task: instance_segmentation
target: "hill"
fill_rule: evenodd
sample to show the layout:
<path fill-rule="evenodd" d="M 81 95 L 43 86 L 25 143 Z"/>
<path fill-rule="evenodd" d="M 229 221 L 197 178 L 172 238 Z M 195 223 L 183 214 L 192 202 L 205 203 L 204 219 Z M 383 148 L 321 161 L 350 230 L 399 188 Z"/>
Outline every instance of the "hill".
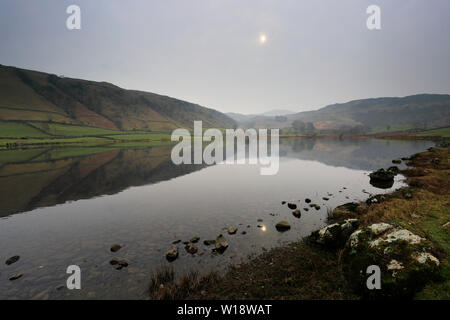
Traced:
<path fill-rule="evenodd" d="M 218 111 L 195 104 L 169 97 L 141 91 L 126 90 L 106 82 L 98 82 L 60 77 L 56 75 L 10 67 L 0 65 L 0 120 L 7 121 L 19 121 L 25 125 L 32 125 L 27 130 L 38 130 L 48 133 L 41 125 L 35 127 L 34 123 L 60 124 L 69 125 L 86 126 L 115 131 L 122 130 L 135 130 L 167 132 L 179 127 L 185 127 L 192 128 L 194 120 L 202 120 L 204 127 L 231 128 L 235 126 L 235 121 Z"/>
<path fill-rule="evenodd" d="M 286 115 L 295 114 L 296 112 L 290 110 L 280 109 L 276 109 L 261 113 L 260 115 L 267 116 L 282 116 Z"/>
<path fill-rule="evenodd" d="M 421 94 L 406 97 L 380 98 L 356 100 L 345 103 L 329 105 L 318 110 L 304 112 L 283 116 L 268 117 L 259 115 L 251 116 L 246 116 L 230 114 L 242 127 L 271 128 L 290 128 L 295 120 L 299 120 L 305 123 L 313 123 L 316 130 L 322 132 L 332 132 L 352 130 L 368 132 L 401 131 L 413 129 L 426 129 L 450 126 L 450 95 L 438 94 Z"/>

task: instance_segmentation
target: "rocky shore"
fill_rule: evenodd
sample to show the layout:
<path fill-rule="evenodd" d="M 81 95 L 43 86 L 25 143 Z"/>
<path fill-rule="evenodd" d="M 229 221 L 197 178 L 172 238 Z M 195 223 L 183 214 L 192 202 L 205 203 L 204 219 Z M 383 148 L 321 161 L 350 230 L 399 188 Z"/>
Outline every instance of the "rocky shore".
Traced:
<path fill-rule="evenodd" d="M 329 225 L 315 232 L 302 241 L 271 250 L 246 263 L 233 266 L 223 275 L 212 273 L 206 276 L 186 275 L 177 282 L 170 267 L 153 274 L 149 295 L 154 299 L 359 299 L 391 299 L 406 298 L 429 299 L 450 299 L 450 265 L 449 261 L 450 247 L 450 148 L 442 148 L 434 148 L 407 158 L 395 159 L 396 164 L 404 160 L 409 168 L 401 170 L 394 166 L 370 176 L 383 182 L 390 181 L 398 172 L 407 177 L 408 186 L 391 194 L 373 196 L 363 203 L 348 203 L 334 209 L 329 215 Z M 366 284 L 368 276 L 366 270 L 371 265 L 379 266 L 381 273 L 381 290 L 369 290 Z M 280 231 L 290 228 L 280 221 Z M 287 206 L 292 210 L 297 210 L 290 202 Z M 293 211 L 294 217 L 301 212 Z"/>

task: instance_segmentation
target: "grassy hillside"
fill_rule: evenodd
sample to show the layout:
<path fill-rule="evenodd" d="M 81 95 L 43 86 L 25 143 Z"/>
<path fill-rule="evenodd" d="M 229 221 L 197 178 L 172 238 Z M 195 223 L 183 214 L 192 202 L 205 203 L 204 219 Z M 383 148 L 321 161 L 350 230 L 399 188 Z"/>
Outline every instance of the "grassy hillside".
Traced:
<path fill-rule="evenodd" d="M 55 75 L 0 65 L 0 120 L 9 121 L 22 121 L 22 124 L 12 122 L 9 126 L 10 130 L 16 123 L 18 128 L 14 130 L 14 135 L 24 136 L 30 134 L 33 129 L 24 123 L 28 123 L 39 130 L 48 132 L 52 135 L 58 135 L 81 136 L 86 129 L 73 128 L 67 132 L 68 127 L 62 127 L 58 124 L 107 129 L 109 134 L 113 131 L 134 130 L 168 132 L 179 127 L 193 127 L 193 120 L 202 120 L 204 127 L 231 128 L 235 126 L 234 120 L 217 111 L 184 101 L 151 93 L 138 91 L 126 90 L 105 82 L 97 82 L 59 77 Z M 0 137 L 7 137 L 13 134 L 9 133 Z"/>
<path fill-rule="evenodd" d="M 316 111 L 301 112 L 296 114 L 276 117 L 250 116 L 235 114 L 228 114 L 245 127 L 268 128 L 287 128 L 292 126 L 293 121 L 297 120 L 313 123 L 317 131 L 332 133 L 354 129 L 368 133 L 420 130 L 450 126 L 450 95 L 422 94 L 398 98 L 383 98 L 356 100 L 345 103 L 327 106 Z"/>

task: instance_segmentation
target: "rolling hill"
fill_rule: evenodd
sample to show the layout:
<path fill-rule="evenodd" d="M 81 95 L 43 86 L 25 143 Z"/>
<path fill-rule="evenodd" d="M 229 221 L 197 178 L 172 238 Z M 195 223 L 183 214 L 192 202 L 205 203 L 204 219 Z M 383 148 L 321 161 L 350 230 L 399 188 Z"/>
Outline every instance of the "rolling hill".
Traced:
<path fill-rule="evenodd" d="M 203 127 L 230 128 L 236 126 L 235 121 L 227 116 L 215 110 L 203 107 L 199 105 L 153 93 L 123 89 L 107 82 L 97 82 L 61 77 L 51 74 L 0 65 L 0 120 L 11 122 L 20 122 L 24 130 L 35 130 L 37 134 L 48 134 L 47 126 L 58 124 L 89 127 L 104 131 L 135 130 L 158 132 L 169 132 L 178 127 L 192 128 L 194 120 L 203 120 Z"/>
<path fill-rule="evenodd" d="M 400 98 L 396 97 L 355 100 L 346 103 L 330 105 L 315 111 L 302 112 L 285 116 L 269 117 L 260 115 L 250 116 L 231 114 L 227 114 L 239 122 L 240 126 L 262 128 L 287 128 L 292 126 L 292 122 L 296 120 L 313 123 L 317 131 L 330 132 L 358 128 L 364 132 L 396 131 L 408 130 L 415 128 L 425 129 L 450 126 L 450 95 L 440 94 L 419 94 Z"/>

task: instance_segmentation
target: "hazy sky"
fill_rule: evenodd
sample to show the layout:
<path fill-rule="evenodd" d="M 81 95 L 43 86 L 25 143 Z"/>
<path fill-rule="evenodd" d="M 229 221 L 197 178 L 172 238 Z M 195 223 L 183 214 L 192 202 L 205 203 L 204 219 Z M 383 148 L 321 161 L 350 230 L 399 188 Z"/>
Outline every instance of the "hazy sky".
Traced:
<path fill-rule="evenodd" d="M 125 88 L 143 90 L 171 96 L 227 112 L 258 113 L 272 109 L 311 110 L 328 104 L 362 98 L 385 96 L 401 96 L 419 93 L 450 93 L 450 0 L 312 0 L 308 1 L 292 0 L 94 0 L 0 0 L 0 64 L 9 65 L 48 72 L 71 77 L 110 82 Z M 366 26 L 366 9 L 371 3 L 381 7 L 381 30 L 369 31 Z M 71 3 L 81 7 L 81 30 L 67 30 L 66 25 L 66 9 Z M 266 35 L 266 42 L 261 45 L 259 38 L 262 33 Z"/>

